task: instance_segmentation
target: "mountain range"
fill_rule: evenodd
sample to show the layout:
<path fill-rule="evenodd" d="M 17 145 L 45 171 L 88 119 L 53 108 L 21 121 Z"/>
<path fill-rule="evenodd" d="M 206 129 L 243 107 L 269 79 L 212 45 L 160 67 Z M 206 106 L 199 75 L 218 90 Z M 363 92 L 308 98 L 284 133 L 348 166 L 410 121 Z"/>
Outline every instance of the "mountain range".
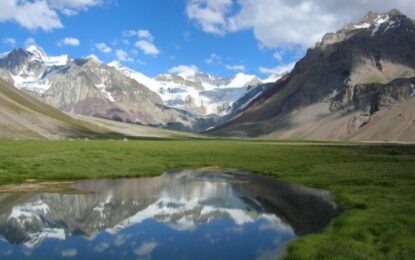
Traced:
<path fill-rule="evenodd" d="M 93 57 L 72 58 L 67 55 L 49 56 L 40 46 L 32 45 L 25 49 L 18 48 L 0 56 L 0 77 L 5 80 L 0 86 L 13 85 L 28 98 L 27 94 L 79 120 L 91 120 L 95 122 L 101 118 L 135 124 L 205 133 L 219 136 L 245 138 L 284 139 L 341 140 L 392 141 L 415 141 L 415 50 L 415 22 L 396 9 L 383 14 L 370 12 L 358 22 L 347 25 L 335 33 L 327 33 L 294 67 L 263 81 L 256 76 L 239 73 L 230 78 L 217 77 L 195 70 L 184 73 L 171 73 L 150 77 L 115 62 L 105 64 Z M 3 112 L 3 118 L 9 112 Z"/>
<path fill-rule="evenodd" d="M 306 55 L 297 63 L 292 71 L 280 79 L 243 109 L 223 124 L 212 129 L 209 133 L 222 136 L 282 139 L 345 140 L 392 141 L 415 141 L 415 135 L 415 22 L 397 10 L 392 10 L 383 14 L 369 13 L 359 21 L 348 25 L 335 33 L 328 33 L 312 48 L 308 49 Z"/>
<path fill-rule="evenodd" d="M 230 78 L 215 77 L 209 74 L 193 71 L 187 73 L 169 74 L 162 74 L 152 78 L 126 67 L 115 61 L 105 65 L 93 57 L 73 59 L 67 55 L 57 56 L 49 56 L 40 46 L 32 45 L 25 49 L 18 48 L 4 54 L 0 61 L 0 76 L 19 89 L 64 112 L 102 118 L 131 123 L 193 131 L 200 131 L 224 121 L 230 115 L 246 106 L 250 99 L 262 91 L 263 87 L 255 88 L 264 82 L 253 75 L 239 73 Z"/>

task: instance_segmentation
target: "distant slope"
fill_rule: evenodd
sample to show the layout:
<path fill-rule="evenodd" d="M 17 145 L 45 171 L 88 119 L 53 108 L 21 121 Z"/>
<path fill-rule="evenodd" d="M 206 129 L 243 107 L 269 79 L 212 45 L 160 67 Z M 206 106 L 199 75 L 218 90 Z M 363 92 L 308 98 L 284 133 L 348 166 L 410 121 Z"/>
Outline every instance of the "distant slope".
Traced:
<path fill-rule="evenodd" d="M 208 138 L 208 137 L 193 133 L 166 129 L 141 125 L 125 123 L 115 121 L 111 120 L 98 118 L 94 117 L 90 117 L 79 115 L 72 115 L 74 118 L 85 121 L 89 122 L 99 127 L 106 128 L 112 132 L 117 133 L 123 135 L 127 137 L 133 137 L 156 138 Z"/>
<path fill-rule="evenodd" d="M 91 136 L 104 135 L 110 133 L 107 129 L 96 126 L 80 120 L 76 120 L 46 104 L 43 103 L 15 88 L 5 81 L 0 80 L 0 139 L 6 139 L 10 138 L 17 139 L 36 139 L 40 138 L 53 139 L 60 139 L 69 136 Z"/>
<path fill-rule="evenodd" d="M 141 126 L 114 122 L 87 117 L 74 118 L 48 105 L 17 89 L 5 81 L 0 80 L 0 139 L 63 139 L 69 137 L 88 137 L 92 138 L 105 137 L 121 137 L 125 136 L 132 137 L 161 137 L 165 138 L 188 137 L 198 137 L 198 135 Z"/>
<path fill-rule="evenodd" d="M 210 134 L 225 136 L 288 139 L 339 140 L 398 141 L 415 141 L 415 73 L 415 22 L 396 10 L 383 14 L 369 13 L 361 21 L 347 26 L 335 33 L 328 34 L 313 48 L 308 50 L 305 57 L 298 62 L 292 72 L 278 81 L 270 88 L 262 93 L 242 111 L 224 124 L 209 131 Z"/>

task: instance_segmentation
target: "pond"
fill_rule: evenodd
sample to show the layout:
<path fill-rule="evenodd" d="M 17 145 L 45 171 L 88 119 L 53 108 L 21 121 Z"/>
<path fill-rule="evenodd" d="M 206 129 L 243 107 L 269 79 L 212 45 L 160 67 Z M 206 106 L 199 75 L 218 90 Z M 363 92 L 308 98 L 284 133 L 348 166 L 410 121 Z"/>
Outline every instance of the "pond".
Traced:
<path fill-rule="evenodd" d="M 79 192 L 73 193 L 0 193 L 0 259 L 58 259 L 63 258 L 82 259 L 274 259 L 284 254 L 286 244 L 300 236 L 311 233 L 323 231 L 333 217 L 339 215 L 339 210 L 328 191 L 309 188 L 280 181 L 270 177 L 234 170 L 212 169 L 201 169 L 197 170 L 176 170 L 167 172 L 158 177 L 133 179 L 109 179 L 83 182 L 71 186 Z"/>

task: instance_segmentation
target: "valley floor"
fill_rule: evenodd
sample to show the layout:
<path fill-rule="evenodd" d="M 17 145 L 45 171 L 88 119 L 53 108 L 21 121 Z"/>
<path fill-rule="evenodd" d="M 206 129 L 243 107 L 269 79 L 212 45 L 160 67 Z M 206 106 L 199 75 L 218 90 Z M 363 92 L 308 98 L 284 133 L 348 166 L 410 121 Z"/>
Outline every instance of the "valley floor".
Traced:
<path fill-rule="evenodd" d="M 359 144 L 337 143 L 290 143 L 259 141 L 199 140 L 165 140 L 119 141 L 101 140 L 99 141 L 0 141 L 0 184 L 23 182 L 29 179 L 35 179 L 40 181 L 53 180 L 74 180 L 92 178 L 108 178 L 149 176 L 158 175 L 169 169 L 180 168 L 221 167 L 242 169 L 273 176 L 289 181 L 309 186 L 331 190 L 344 211 L 342 215 L 335 219 L 324 233 L 305 236 L 289 244 L 287 259 L 415 259 L 415 145 Z"/>

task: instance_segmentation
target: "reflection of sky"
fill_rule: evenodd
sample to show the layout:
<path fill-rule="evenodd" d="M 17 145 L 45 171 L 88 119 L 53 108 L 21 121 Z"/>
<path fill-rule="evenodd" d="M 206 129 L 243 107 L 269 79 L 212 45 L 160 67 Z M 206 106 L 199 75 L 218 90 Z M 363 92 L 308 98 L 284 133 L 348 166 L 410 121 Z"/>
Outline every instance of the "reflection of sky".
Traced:
<path fill-rule="evenodd" d="M 100 258 L 115 259 L 119 257 L 131 259 L 138 257 L 145 258 L 150 256 L 154 259 L 168 259 L 173 255 L 177 258 L 204 259 L 253 259 L 264 252 L 275 252 L 275 249 L 284 244 L 295 236 L 289 229 L 281 230 L 262 228 L 270 224 L 268 220 L 264 219 L 238 226 L 232 220 L 226 219 L 198 225 L 193 231 L 181 231 L 173 229 L 167 225 L 154 220 L 146 220 L 139 224 L 133 225 L 114 234 L 106 232 L 100 232 L 92 241 L 79 236 L 69 236 L 66 240 L 46 239 L 39 247 L 31 249 L 10 244 L 0 241 L 0 253 L 3 257 L 19 259 L 29 255 L 35 259 L 56 258 L 63 257 L 68 258 L 87 259 Z"/>

